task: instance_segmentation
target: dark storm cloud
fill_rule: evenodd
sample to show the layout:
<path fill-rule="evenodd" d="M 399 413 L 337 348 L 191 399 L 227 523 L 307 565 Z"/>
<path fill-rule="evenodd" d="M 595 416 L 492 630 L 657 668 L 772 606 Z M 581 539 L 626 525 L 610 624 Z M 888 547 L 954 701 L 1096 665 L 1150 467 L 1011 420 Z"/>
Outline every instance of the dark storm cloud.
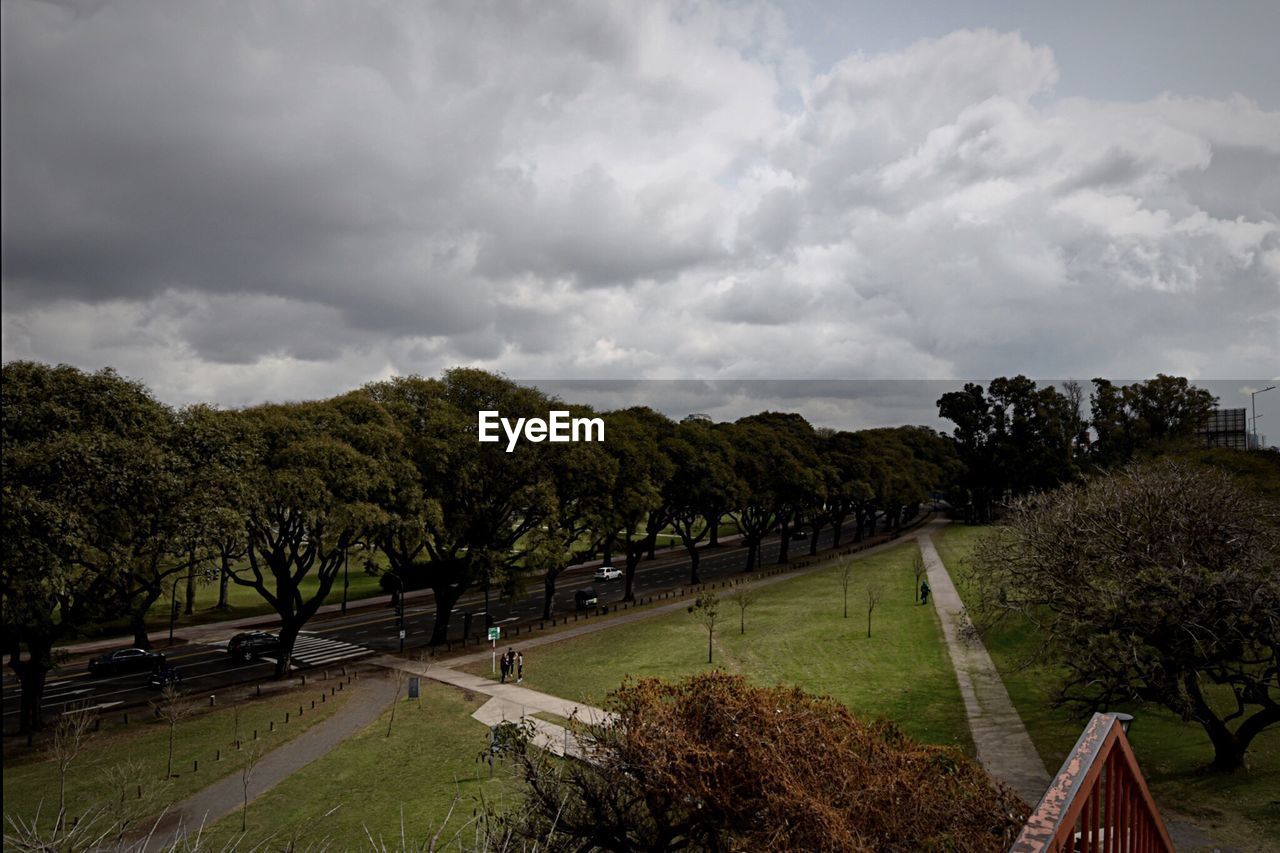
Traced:
<path fill-rule="evenodd" d="M 416 5 L 111 2 L 76 6 L 14 0 L 3 4 L 3 355 L 117 368 L 153 383 L 166 398 L 236 401 L 329 394 L 380 376 L 471 363 L 529 377 L 938 377 L 1011 373 L 1232 375 L 1280 362 L 1280 116 L 1246 99 L 1163 96 L 1133 103 L 1054 97 L 1060 70 L 1050 46 L 1007 32 L 963 30 L 815 66 L 769 4 L 444 2 Z M 818 418 L 870 421 L 909 409 L 871 391 L 851 399 L 810 386 Z M 670 405 L 696 410 L 700 393 L 728 413 L 758 408 L 754 389 L 683 389 Z M 768 392 L 778 405 L 795 398 L 787 385 Z"/>

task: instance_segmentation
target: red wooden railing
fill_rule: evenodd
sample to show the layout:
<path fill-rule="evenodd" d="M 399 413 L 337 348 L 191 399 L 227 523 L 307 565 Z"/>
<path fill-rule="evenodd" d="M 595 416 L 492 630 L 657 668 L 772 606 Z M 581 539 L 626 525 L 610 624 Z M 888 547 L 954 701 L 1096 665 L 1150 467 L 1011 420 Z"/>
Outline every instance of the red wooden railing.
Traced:
<path fill-rule="evenodd" d="M 1175 850 L 1143 777 L 1118 715 L 1095 713 L 1032 814 L 1009 853 L 1171 853 Z"/>

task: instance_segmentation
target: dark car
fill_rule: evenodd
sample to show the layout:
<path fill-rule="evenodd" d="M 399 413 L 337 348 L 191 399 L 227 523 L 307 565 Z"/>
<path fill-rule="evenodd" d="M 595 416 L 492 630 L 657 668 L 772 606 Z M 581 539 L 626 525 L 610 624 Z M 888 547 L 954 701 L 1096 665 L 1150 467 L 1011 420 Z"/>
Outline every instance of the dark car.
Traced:
<path fill-rule="evenodd" d="M 255 660 L 265 654 L 274 654 L 280 650 L 280 641 L 277 635 L 267 632 L 245 632 L 233 636 L 228 644 L 228 652 L 235 659 L 244 662 Z"/>
<path fill-rule="evenodd" d="M 88 669 L 91 674 L 111 675 L 121 673 L 151 670 L 158 666 L 163 666 L 166 658 L 162 653 L 136 648 L 128 648 L 107 652 L 88 661 Z"/>
<path fill-rule="evenodd" d="M 596 593 L 593 588 L 588 587 L 575 592 L 575 604 L 578 610 L 585 610 L 596 606 L 598 602 L 598 598 Z"/>
<path fill-rule="evenodd" d="M 178 668 L 168 665 L 164 665 L 157 668 L 153 671 L 148 683 L 151 687 L 159 689 L 170 686 L 175 687 L 181 683 L 182 677 Z"/>

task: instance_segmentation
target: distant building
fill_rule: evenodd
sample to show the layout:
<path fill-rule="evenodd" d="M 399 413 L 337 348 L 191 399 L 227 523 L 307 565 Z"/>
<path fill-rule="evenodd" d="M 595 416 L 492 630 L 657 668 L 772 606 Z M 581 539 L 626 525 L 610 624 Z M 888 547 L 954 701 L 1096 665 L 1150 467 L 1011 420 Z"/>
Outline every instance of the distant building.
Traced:
<path fill-rule="evenodd" d="M 1246 408 L 1237 409 L 1214 409 L 1200 428 L 1196 430 L 1196 437 L 1210 447 L 1220 447 L 1244 450 L 1250 447 L 1250 437 L 1247 430 Z"/>
<path fill-rule="evenodd" d="M 691 413 L 682 418 L 682 423 L 685 423 L 697 421 L 711 422 L 712 418 L 708 415 L 703 413 Z"/>

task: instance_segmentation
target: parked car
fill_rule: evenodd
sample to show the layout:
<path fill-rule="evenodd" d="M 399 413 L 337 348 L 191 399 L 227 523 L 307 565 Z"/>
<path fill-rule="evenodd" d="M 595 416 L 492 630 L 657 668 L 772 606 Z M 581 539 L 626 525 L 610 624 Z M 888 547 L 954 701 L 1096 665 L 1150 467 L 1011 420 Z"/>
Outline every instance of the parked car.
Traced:
<path fill-rule="evenodd" d="M 805 529 L 797 529 L 791 533 L 791 540 L 800 540 L 808 538 L 809 534 L 809 531 Z"/>
<path fill-rule="evenodd" d="M 256 660 L 264 654 L 272 654 L 278 652 L 280 648 L 280 641 L 278 635 L 267 632 L 245 632 L 233 636 L 227 645 L 228 653 L 235 659 L 242 662 Z"/>
<path fill-rule="evenodd" d="M 621 570 L 613 566 L 601 566 L 594 572 L 594 579 L 600 581 L 606 581 L 615 580 L 621 578 L 623 574 Z"/>
<path fill-rule="evenodd" d="M 598 602 L 598 598 L 596 592 L 591 588 L 584 588 L 575 592 L 575 604 L 578 610 L 586 610 L 597 606 Z"/>
<path fill-rule="evenodd" d="M 176 686 L 180 684 L 182 680 L 181 674 L 178 668 L 168 665 L 164 665 L 154 669 L 148 682 L 149 686 L 159 689 L 169 686 Z"/>
<path fill-rule="evenodd" d="M 162 653 L 136 648 L 128 648 L 107 652 L 88 661 L 88 670 L 91 674 L 111 675 L 115 674 L 150 670 L 165 664 L 165 657 Z"/>

